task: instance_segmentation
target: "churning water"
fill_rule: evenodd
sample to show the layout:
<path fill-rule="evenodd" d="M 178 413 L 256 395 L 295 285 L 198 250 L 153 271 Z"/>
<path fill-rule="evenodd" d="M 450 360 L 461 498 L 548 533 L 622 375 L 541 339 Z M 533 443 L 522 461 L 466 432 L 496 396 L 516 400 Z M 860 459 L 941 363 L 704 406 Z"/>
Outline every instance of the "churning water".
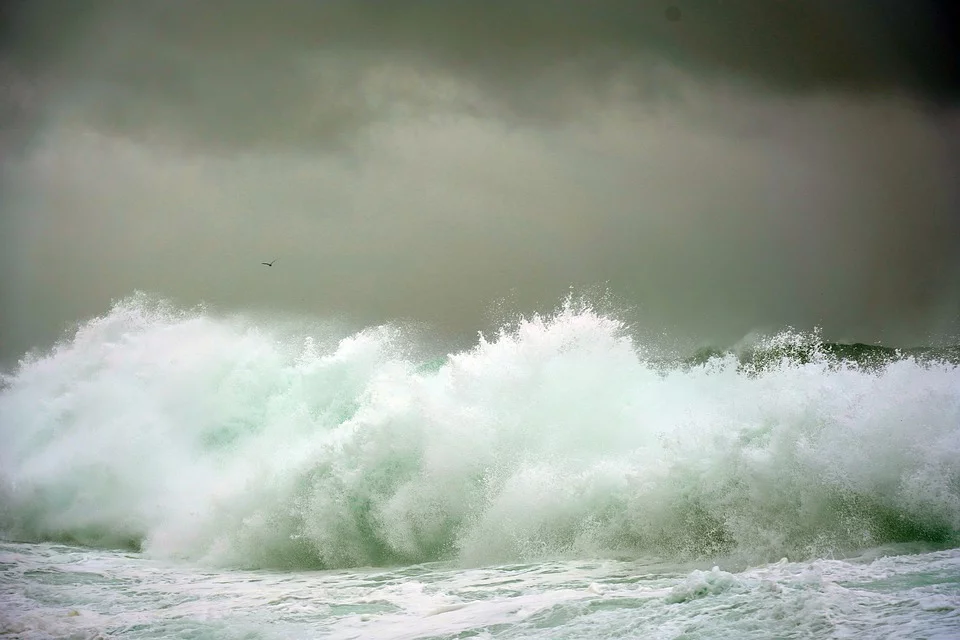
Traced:
<path fill-rule="evenodd" d="M 614 318 L 568 302 L 551 316 L 524 318 L 465 351 L 431 358 L 402 327 L 382 326 L 350 334 L 327 327 L 307 331 L 277 322 L 180 309 L 138 294 L 84 325 L 49 352 L 30 355 L 5 377 L 0 397 L 0 585 L 0 632 L 17 637 L 419 638 L 424 637 L 623 638 L 954 638 L 960 631 L 960 371 L 949 359 L 901 354 L 873 363 L 835 356 L 812 336 L 784 332 L 763 342 L 748 361 L 731 353 L 672 363 L 656 358 Z"/>

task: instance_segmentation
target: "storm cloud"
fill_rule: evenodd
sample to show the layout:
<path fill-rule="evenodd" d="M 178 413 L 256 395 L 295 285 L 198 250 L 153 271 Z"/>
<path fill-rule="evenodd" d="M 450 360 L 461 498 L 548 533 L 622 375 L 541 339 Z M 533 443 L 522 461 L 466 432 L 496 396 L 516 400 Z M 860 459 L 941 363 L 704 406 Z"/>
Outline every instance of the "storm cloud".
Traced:
<path fill-rule="evenodd" d="M 960 159 L 955 46 L 947 11 L 931 3 L 855 2 L 478 2 L 208 1 L 38 2 L 10 4 L 3 39 L 2 158 L 2 358 L 51 342 L 68 323 L 103 312 L 111 301 L 140 288 L 189 304 L 204 301 L 224 310 L 274 310 L 369 323 L 401 318 L 427 322 L 452 340 L 469 339 L 487 325 L 490 306 L 505 297 L 521 312 L 552 307 L 570 289 L 608 288 L 632 320 L 647 329 L 714 343 L 731 342 L 754 330 L 820 326 L 834 339 L 921 343 L 952 335 L 960 310 Z M 679 20 L 666 19 L 667 6 L 679 8 Z M 258 263 L 277 258 L 272 270 Z"/>

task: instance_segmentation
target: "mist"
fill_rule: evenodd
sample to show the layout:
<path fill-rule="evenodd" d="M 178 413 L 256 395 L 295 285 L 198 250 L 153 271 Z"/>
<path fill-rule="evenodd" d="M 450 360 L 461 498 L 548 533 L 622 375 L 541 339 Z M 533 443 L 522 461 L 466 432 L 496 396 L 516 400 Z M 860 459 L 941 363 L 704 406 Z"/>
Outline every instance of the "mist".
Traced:
<path fill-rule="evenodd" d="M 106 311 L 111 301 L 142 289 L 190 306 L 202 302 L 216 309 L 344 319 L 359 326 L 403 319 L 426 323 L 451 342 L 469 340 L 496 321 L 494 308 L 526 312 L 553 308 L 568 291 L 604 292 L 635 327 L 697 342 L 726 345 L 752 332 L 819 326 L 830 339 L 914 345 L 957 338 L 960 301 L 960 129 L 955 40 L 932 3 L 850 2 L 675 2 L 680 19 L 658 2 L 248 2 L 202 1 L 60 2 L 42 0 L 9 6 L 0 61 L 2 299 L 0 303 L 0 360 L 52 343 L 69 324 Z"/>

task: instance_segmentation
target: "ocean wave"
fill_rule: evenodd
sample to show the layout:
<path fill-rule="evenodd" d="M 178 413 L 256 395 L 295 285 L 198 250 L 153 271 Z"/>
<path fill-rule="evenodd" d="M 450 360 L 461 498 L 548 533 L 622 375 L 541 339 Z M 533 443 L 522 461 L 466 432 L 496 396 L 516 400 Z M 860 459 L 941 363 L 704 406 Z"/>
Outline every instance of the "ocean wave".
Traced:
<path fill-rule="evenodd" d="M 476 564 L 575 555 L 662 556 L 686 561 L 733 554 L 754 562 L 840 554 L 891 542 L 954 544 L 960 539 L 960 370 L 951 358 L 887 351 L 882 359 L 851 357 L 812 334 L 785 331 L 744 352 L 711 352 L 668 365 L 648 354 L 617 319 L 569 302 L 552 315 L 527 318 L 439 362 L 416 358 L 409 334 L 389 325 L 338 336 L 331 329 L 295 336 L 265 321 L 184 310 L 138 295 L 120 302 L 48 352 L 25 358 L 0 392 L 0 529 L 6 539 L 59 541 L 140 549 L 150 554 L 245 567 L 342 567 L 447 560 Z"/>

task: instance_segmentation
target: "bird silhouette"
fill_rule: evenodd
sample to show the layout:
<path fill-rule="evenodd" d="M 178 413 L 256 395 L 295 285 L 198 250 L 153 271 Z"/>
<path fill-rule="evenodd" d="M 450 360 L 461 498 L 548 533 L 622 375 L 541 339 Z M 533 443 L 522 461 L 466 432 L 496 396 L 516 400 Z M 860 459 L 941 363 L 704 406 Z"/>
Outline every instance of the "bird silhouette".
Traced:
<path fill-rule="evenodd" d="M 274 266 L 273 265 L 276 261 L 276 259 L 275 259 L 270 262 L 261 262 L 261 264 L 270 267 Z"/>

